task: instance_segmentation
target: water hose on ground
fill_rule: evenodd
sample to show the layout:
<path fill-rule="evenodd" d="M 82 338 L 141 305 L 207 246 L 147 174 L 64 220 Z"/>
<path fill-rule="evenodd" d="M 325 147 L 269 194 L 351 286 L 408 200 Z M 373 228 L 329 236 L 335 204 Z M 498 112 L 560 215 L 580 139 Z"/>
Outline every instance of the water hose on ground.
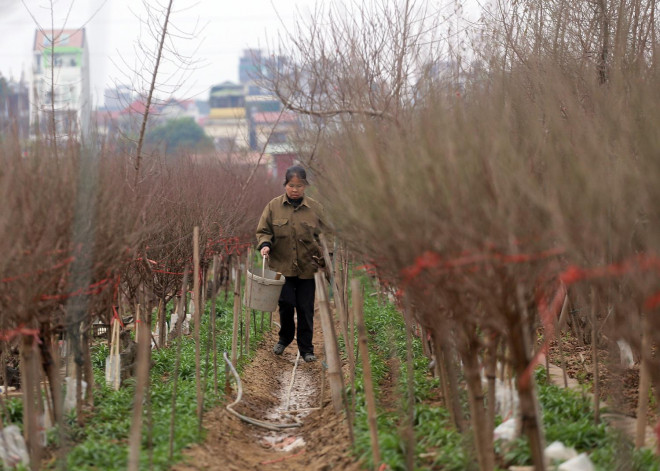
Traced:
<path fill-rule="evenodd" d="M 237 383 L 238 392 L 235 401 L 225 407 L 229 412 L 246 422 L 273 431 L 278 431 L 282 429 L 300 427 L 301 423 L 299 422 L 287 424 L 275 424 L 248 417 L 232 409 L 234 406 L 239 403 L 242 398 L 242 384 L 239 376 L 234 366 L 229 359 L 226 352 L 224 352 L 223 356 L 231 371 Z M 288 406 L 288 399 L 287 401 L 287 408 Z"/>
<path fill-rule="evenodd" d="M 285 406 L 284 410 L 285 412 L 289 410 L 289 406 L 291 393 L 293 386 L 295 378 L 296 368 L 297 368 L 300 357 L 300 351 L 298 350 L 296 359 L 292 373 L 290 384 L 288 389 L 286 398 L 285 402 Z"/>

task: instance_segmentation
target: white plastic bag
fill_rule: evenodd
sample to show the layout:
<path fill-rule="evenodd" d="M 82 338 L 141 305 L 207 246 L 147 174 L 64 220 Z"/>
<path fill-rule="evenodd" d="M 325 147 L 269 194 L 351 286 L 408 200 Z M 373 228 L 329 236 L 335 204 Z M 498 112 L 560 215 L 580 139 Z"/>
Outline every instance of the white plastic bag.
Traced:
<path fill-rule="evenodd" d="M 105 368 L 105 382 L 116 391 L 120 388 L 121 380 L 120 374 L 121 368 L 121 363 L 119 351 L 120 335 L 119 329 L 120 331 L 119 321 L 113 318 L 112 325 L 110 349 L 110 353 L 106 359 Z"/>
<path fill-rule="evenodd" d="M 509 418 L 503 422 L 495 428 L 493 436 L 494 440 L 501 440 L 505 442 L 513 441 L 516 437 L 518 432 L 519 427 L 519 423 L 518 419 L 514 418 Z"/>
<path fill-rule="evenodd" d="M 23 436 L 18 426 L 14 425 L 7 426 L 0 433 L 0 460 L 6 467 L 13 468 L 19 464 L 27 466 L 29 465 L 29 457 Z"/>
<path fill-rule="evenodd" d="M 582 453 L 577 456 L 565 462 L 558 467 L 558 471 L 595 471 L 595 468 L 589 457 L 584 453 Z"/>
<path fill-rule="evenodd" d="M 161 339 L 160 326 L 157 322 L 155 332 L 152 338 L 151 343 L 151 347 L 152 349 L 156 347 L 157 347 L 156 341 L 160 343 Z M 162 343 L 166 344 L 169 330 L 168 329 L 168 325 L 166 321 L 165 325 L 164 336 L 164 342 Z"/>
<path fill-rule="evenodd" d="M 64 409 L 66 413 L 76 407 L 76 387 L 77 385 L 76 378 L 72 377 L 65 377 L 66 391 L 64 403 Z M 81 396 L 84 397 L 85 395 L 87 384 L 84 380 L 81 382 L 82 386 L 82 391 Z"/>
<path fill-rule="evenodd" d="M 176 324 L 178 320 L 178 312 L 177 314 L 176 312 L 171 315 L 171 319 L 170 324 L 169 331 L 171 334 L 174 330 L 176 326 Z"/>
<path fill-rule="evenodd" d="M 620 351 L 620 360 L 622 368 L 631 369 L 634 365 L 634 360 L 632 351 L 630 346 L 624 339 L 620 339 L 616 341 Z"/>
<path fill-rule="evenodd" d="M 578 456 L 578 454 L 575 449 L 565 446 L 562 442 L 556 441 L 546 447 L 545 452 L 545 457 L 550 460 L 555 460 L 561 462 L 569 460 Z"/>
<path fill-rule="evenodd" d="M 496 383 L 495 399 L 496 406 L 495 410 L 503 419 L 507 419 L 516 416 L 519 406 L 519 401 L 518 392 L 513 387 L 497 378 Z"/>

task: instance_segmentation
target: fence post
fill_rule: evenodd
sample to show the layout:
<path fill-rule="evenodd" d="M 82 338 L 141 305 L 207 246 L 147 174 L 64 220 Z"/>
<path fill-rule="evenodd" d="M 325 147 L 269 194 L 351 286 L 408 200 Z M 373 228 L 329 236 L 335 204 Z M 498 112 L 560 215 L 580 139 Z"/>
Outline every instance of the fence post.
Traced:
<path fill-rule="evenodd" d="M 315 273 L 316 290 L 323 331 L 326 361 L 328 366 L 328 375 L 331 391 L 331 396 L 335 412 L 340 413 L 342 405 L 342 399 L 343 381 L 340 366 L 339 357 L 334 327 L 328 305 L 326 288 L 322 272 Z"/>

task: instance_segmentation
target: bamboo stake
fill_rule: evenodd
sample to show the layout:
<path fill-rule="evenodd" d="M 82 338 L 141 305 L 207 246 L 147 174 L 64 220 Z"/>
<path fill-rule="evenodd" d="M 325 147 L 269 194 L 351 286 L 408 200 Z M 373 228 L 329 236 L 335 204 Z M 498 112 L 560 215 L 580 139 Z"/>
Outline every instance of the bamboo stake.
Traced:
<path fill-rule="evenodd" d="M 345 302 L 343 298 L 344 289 L 339 284 L 340 277 L 337 269 L 334 272 L 333 280 L 335 299 L 335 305 L 339 320 L 346 349 L 349 365 L 349 370 L 351 377 L 351 384 L 354 385 L 355 381 L 355 358 L 353 348 L 353 343 L 350 341 L 348 333 L 348 323 Z M 330 269 L 333 265 L 330 256 L 326 239 L 323 233 L 319 235 L 326 266 Z M 339 268 L 336 263 L 334 268 Z"/>
<path fill-rule="evenodd" d="M 568 388 L 568 381 L 566 367 L 566 362 L 563 350 L 562 328 L 563 328 L 568 310 L 568 295 L 566 295 L 563 303 L 560 316 L 558 321 L 556 321 L 555 328 L 560 356 L 564 385 L 565 388 Z"/>
<path fill-rule="evenodd" d="M 329 366 L 331 361 L 334 365 L 332 370 L 328 366 L 328 375 L 331 380 L 331 387 L 333 391 L 333 405 L 335 401 L 335 396 L 338 392 L 339 404 L 340 410 L 343 402 L 347 423 L 347 429 L 351 446 L 355 446 L 353 430 L 352 416 L 345 389 L 343 376 L 341 368 L 341 362 L 334 325 L 330 312 L 326 287 L 323 281 L 323 276 L 320 272 L 315 272 L 316 292 L 319 293 L 319 311 L 321 312 L 322 324 L 325 317 L 325 326 L 323 326 L 324 340 L 326 339 L 326 326 L 331 338 L 330 343 L 324 342 L 326 350 L 326 359 Z"/>
<path fill-rule="evenodd" d="M 364 321 L 363 308 L 362 288 L 359 279 L 352 279 L 351 284 L 354 317 L 356 321 L 358 332 L 358 342 L 360 355 L 362 359 L 362 364 L 367 410 L 368 425 L 370 430 L 370 438 L 374 464 L 374 469 L 379 467 L 381 460 L 378 440 L 377 417 L 372 375 L 369 358 L 366 327 Z"/>
<path fill-rule="evenodd" d="M 245 351 L 249 356 L 250 348 L 250 333 L 251 323 L 250 319 L 251 315 L 251 309 L 246 305 L 245 312 Z M 246 272 L 246 282 L 250 281 L 249 280 L 250 265 L 252 264 L 253 255 L 251 246 L 247 249 Z"/>
<path fill-rule="evenodd" d="M 235 366 L 237 363 L 237 355 L 239 323 L 241 314 L 241 280 L 240 259 L 237 259 L 236 277 L 234 289 L 233 323 L 232 345 L 231 356 L 231 361 Z"/>
<path fill-rule="evenodd" d="M 145 326 L 139 330 L 140 336 L 137 348 L 137 374 L 134 398 L 132 423 L 130 432 L 128 468 L 129 471 L 138 471 L 141 443 L 143 402 L 149 377 L 149 354 L 150 350 L 149 333 L 149 329 Z M 136 314 L 136 326 L 139 320 L 139 310 Z"/>
<path fill-rule="evenodd" d="M 649 357 L 650 355 L 648 329 L 649 327 L 647 319 L 645 315 L 642 320 L 642 337 L 640 367 L 639 392 L 637 412 L 635 443 L 636 448 L 640 448 L 645 445 L 646 437 L 647 412 L 648 410 L 650 382 Z"/>
<path fill-rule="evenodd" d="M 135 309 L 135 316 L 134 320 L 135 330 L 135 342 L 139 344 L 139 341 L 140 323 L 139 315 L 140 311 L 140 304 L 136 304 Z"/>
<path fill-rule="evenodd" d="M 218 376 L 217 353 L 216 322 L 216 305 L 218 285 L 217 283 L 218 271 L 218 256 L 214 254 L 213 258 L 212 273 L 213 277 L 212 284 L 211 317 L 211 332 L 213 356 L 213 374 L 214 394 L 218 395 Z"/>
<path fill-rule="evenodd" d="M 597 426 L 600 420 L 600 410 L 599 389 L 600 391 L 599 376 L 598 351 L 597 344 L 597 325 L 596 302 L 596 297 L 595 288 L 591 287 L 591 322 L 592 326 L 591 333 L 592 359 L 594 371 L 594 421 Z"/>
<path fill-rule="evenodd" d="M 196 381 L 197 399 L 197 407 L 198 427 L 201 433 L 201 427 L 203 408 L 203 394 L 201 380 L 201 345 L 200 341 L 201 305 L 200 278 L 199 280 L 200 266 L 199 237 L 199 227 L 195 226 L 193 232 L 193 288 L 195 304 L 194 334 L 195 346 Z"/>
<path fill-rule="evenodd" d="M 316 289 L 324 339 L 328 376 L 331 392 L 331 396 L 334 409 L 336 413 L 340 413 L 342 406 L 342 397 L 343 381 L 341 375 L 340 363 L 334 328 L 328 305 L 326 289 L 324 282 L 323 275 L 319 272 L 315 273 Z"/>

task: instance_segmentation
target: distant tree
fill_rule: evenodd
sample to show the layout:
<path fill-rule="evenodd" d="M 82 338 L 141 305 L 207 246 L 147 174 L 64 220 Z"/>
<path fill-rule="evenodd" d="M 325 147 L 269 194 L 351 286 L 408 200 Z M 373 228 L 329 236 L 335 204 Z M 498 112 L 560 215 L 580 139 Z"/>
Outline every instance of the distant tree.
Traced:
<path fill-rule="evenodd" d="M 166 155 L 172 155 L 184 152 L 196 152 L 213 149 L 213 142 L 211 138 L 205 134 L 203 128 L 196 123 L 192 117 L 185 117 L 169 120 L 164 124 L 156 127 L 148 132 L 146 136 L 146 144 L 151 147 L 156 147 L 162 149 Z"/>

